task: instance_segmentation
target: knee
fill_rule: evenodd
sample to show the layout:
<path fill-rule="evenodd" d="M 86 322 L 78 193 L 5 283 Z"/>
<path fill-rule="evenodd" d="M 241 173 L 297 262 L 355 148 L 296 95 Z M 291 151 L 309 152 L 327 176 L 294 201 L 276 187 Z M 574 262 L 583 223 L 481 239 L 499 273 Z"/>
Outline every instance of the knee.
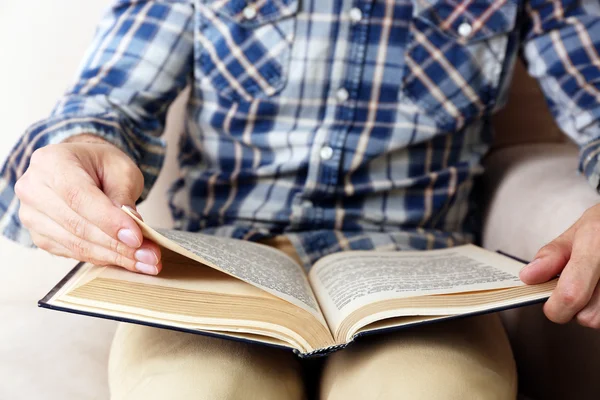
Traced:
<path fill-rule="evenodd" d="M 321 388 L 321 400 L 391 400 L 400 399 L 423 400 L 462 400 L 466 399 L 491 400 L 514 400 L 516 396 L 516 374 L 514 370 L 506 371 L 502 376 L 496 371 L 489 370 L 480 366 L 474 366 L 471 370 L 467 371 L 461 366 L 440 363 L 436 364 L 415 362 L 409 363 L 400 362 L 383 364 L 362 365 L 358 368 L 344 363 L 338 364 L 333 360 L 324 369 Z"/>
<path fill-rule="evenodd" d="M 512 354 L 501 330 L 475 332 L 471 325 L 462 324 L 456 328 L 451 325 L 411 331 L 356 343 L 343 351 L 332 355 L 326 362 L 322 376 L 321 395 L 322 400 L 354 399 L 369 400 L 400 399 L 463 399 L 467 398 L 503 400 L 515 398 L 517 389 L 516 370 Z"/>
<path fill-rule="evenodd" d="M 251 346 L 247 344 L 200 336 L 137 326 L 127 326 L 121 325 L 116 333 L 111 352 L 109 367 L 109 384 L 113 400 L 160 399 L 167 398 L 176 400 L 209 398 L 223 400 L 236 399 L 278 399 L 285 398 L 294 399 L 302 397 L 303 389 L 299 367 L 293 355 L 285 352 Z"/>

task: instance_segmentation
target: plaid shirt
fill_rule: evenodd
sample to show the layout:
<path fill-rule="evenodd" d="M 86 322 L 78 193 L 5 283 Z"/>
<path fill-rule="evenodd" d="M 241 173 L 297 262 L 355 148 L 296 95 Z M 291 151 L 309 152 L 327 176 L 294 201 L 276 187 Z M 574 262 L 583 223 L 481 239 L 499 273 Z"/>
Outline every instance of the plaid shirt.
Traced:
<path fill-rule="evenodd" d="M 17 144 L 0 175 L 0 230 L 9 237 L 27 244 L 32 242 L 18 220 L 13 184 L 27 168 L 31 153 L 37 148 L 83 132 L 99 135 L 119 147 L 137 162 L 146 179 L 145 197 L 161 169 L 166 146 L 160 138 L 169 104 L 184 87 L 191 85 L 186 128 L 179 147 L 180 176 L 170 190 L 170 205 L 177 228 L 254 240 L 286 233 L 307 265 L 327 253 L 345 249 L 393 249 L 441 247 L 472 240 L 468 201 L 474 177 L 481 173 L 480 160 L 492 141 L 489 116 L 504 104 L 517 52 L 522 49 L 532 75 L 538 78 L 559 126 L 581 147 L 581 169 L 594 187 L 598 188 L 600 140 L 600 3 L 596 0 L 329 0 L 224 0 L 164 1 L 118 0 L 108 12 L 83 63 L 79 76 L 48 118 L 32 126 Z"/>

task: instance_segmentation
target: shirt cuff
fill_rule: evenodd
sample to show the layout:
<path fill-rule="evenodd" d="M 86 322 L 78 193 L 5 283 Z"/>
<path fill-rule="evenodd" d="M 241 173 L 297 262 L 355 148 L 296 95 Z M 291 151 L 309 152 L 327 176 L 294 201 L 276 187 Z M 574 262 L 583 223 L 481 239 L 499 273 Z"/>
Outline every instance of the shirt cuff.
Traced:
<path fill-rule="evenodd" d="M 69 138 L 81 134 L 91 134 L 102 138 L 116 146 L 130 157 L 142 171 L 144 178 L 144 190 L 139 200 L 144 199 L 155 182 L 162 166 L 164 160 L 166 147 L 162 139 L 145 134 L 130 123 L 112 114 L 107 113 L 91 116 L 81 116 L 73 115 L 52 117 L 37 123 L 29 128 L 13 148 L 9 154 L 0 172 L 0 232 L 4 236 L 25 246 L 34 247 L 33 243 L 27 229 L 23 227 L 18 217 L 19 201 L 14 192 L 14 185 L 27 169 L 32 153 L 36 150 L 47 145 L 60 143 Z"/>

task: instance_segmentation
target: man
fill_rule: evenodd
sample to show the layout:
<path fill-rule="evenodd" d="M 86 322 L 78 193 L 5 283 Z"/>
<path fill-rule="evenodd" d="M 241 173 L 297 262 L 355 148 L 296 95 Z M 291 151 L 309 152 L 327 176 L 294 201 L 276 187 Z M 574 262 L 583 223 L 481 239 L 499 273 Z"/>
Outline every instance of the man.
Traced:
<path fill-rule="evenodd" d="M 153 275 L 161 271 L 160 248 L 143 238 L 135 222 L 119 209 L 122 204 L 131 207 L 148 193 L 161 167 L 164 151 L 161 134 L 168 105 L 185 86 L 191 85 L 187 126 L 179 147 L 180 176 L 169 193 L 176 228 L 259 241 L 281 248 L 307 267 L 324 254 L 350 249 L 420 249 L 450 246 L 474 240 L 468 204 L 473 178 L 482 172 L 479 163 L 491 143 L 489 115 L 503 105 L 517 52 L 522 49 L 531 74 L 538 78 L 561 128 L 582 147 L 580 168 L 596 190 L 600 179 L 600 3 L 592 0 L 519 1 L 389 0 L 368 1 L 230 0 L 162 1 L 118 0 L 104 18 L 75 83 L 47 119 L 31 127 L 16 146 L 1 172 L 0 223 L 6 236 L 59 255 Z M 517 376 L 507 340 L 497 316 L 490 315 L 384 336 L 357 344 L 324 360 L 319 396 L 324 399 L 453 398 L 515 398 Z M 122 324 L 114 340 L 109 368 L 112 399 L 197 398 L 224 399 L 298 399 L 306 397 L 298 362 L 289 354 L 260 347 Z M 574 318 L 585 326 L 600 328 L 600 235 L 600 207 L 592 207 L 566 232 L 542 249 L 520 276 L 527 283 L 539 283 L 561 273 L 557 289 L 544 307 L 547 317 L 561 324 Z"/>

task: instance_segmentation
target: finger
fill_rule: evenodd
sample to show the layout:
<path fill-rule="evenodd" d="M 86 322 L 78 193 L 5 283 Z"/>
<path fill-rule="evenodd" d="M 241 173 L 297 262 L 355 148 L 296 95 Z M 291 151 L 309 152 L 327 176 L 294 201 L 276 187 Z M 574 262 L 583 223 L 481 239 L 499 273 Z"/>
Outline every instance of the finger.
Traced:
<path fill-rule="evenodd" d="M 55 242 L 67 249 L 71 257 L 81 261 L 92 262 L 99 265 L 105 265 L 109 264 L 114 265 L 121 266 L 128 269 L 132 269 L 135 262 L 133 259 L 133 249 L 131 257 L 127 257 L 79 237 L 68 231 L 63 227 L 47 216 L 34 210 L 29 210 L 26 208 L 23 213 L 23 217 L 27 225 L 33 225 L 33 229 L 30 228 L 36 235 Z M 104 250 L 105 252 L 98 251 L 98 248 Z M 31 224 L 30 219 L 36 221 Z"/>
<path fill-rule="evenodd" d="M 577 322 L 582 325 L 588 327 L 595 329 L 600 329 L 600 284 L 597 284 L 593 294 L 587 305 L 576 315 Z"/>
<path fill-rule="evenodd" d="M 111 237 L 118 240 L 131 248 L 137 248 L 141 245 L 143 238 L 140 228 L 135 221 L 118 207 L 96 186 L 89 182 L 81 184 L 74 184 L 63 179 L 59 179 L 55 189 L 60 198 L 64 201 L 69 208 L 89 222 L 98 227 L 104 232 Z"/>
<path fill-rule="evenodd" d="M 34 244 L 39 248 L 50 253 L 61 257 L 72 258 L 72 253 L 62 245 L 50 238 L 39 234 L 34 232 L 30 232 L 30 235 Z"/>
<path fill-rule="evenodd" d="M 76 236 L 81 237 L 87 241 L 101 246 L 118 253 L 129 259 L 134 259 L 145 264 L 157 265 L 161 259 L 161 254 L 160 247 L 149 240 L 145 239 L 141 246 L 136 250 L 130 248 L 111 238 L 98 228 L 88 223 L 59 201 L 49 200 L 46 204 L 59 203 L 54 207 L 59 208 L 62 206 L 67 214 L 72 213 L 69 218 L 75 218 L 79 233 L 68 230 Z M 53 237 L 56 233 L 58 223 L 50 217 L 36 209 L 22 203 L 19 213 L 20 218 L 25 227 L 49 237 Z M 48 197 L 52 198 L 54 196 L 51 192 Z M 74 224 L 66 224 L 70 227 Z"/>
<path fill-rule="evenodd" d="M 159 265 L 161 262 L 161 256 L 162 258 L 160 247 L 149 239 L 145 239 L 140 247 L 140 248 L 135 251 L 134 256 L 135 260 L 141 263 L 153 266 Z"/>
<path fill-rule="evenodd" d="M 131 206 L 125 205 L 125 208 L 130 212 L 136 216 L 136 217 L 142 221 L 143 221 L 143 217 L 141 215 L 137 210 L 135 206 Z"/>
<path fill-rule="evenodd" d="M 533 261 L 526 266 L 521 270 L 519 275 L 521 280 L 527 284 L 536 284 L 545 282 L 557 276 L 565 267 L 570 259 L 572 246 L 572 240 L 569 232 L 552 241 L 538 251 Z"/>
<path fill-rule="evenodd" d="M 122 267 L 131 271 L 141 272 L 145 274 L 155 275 L 161 270 L 162 266 L 160 259 L 160 250 L 157 245 L 148 240 L 144 242 L 131 258 L 125 256 L 76 236 L 62 227 L 44 214 L 40 214 L 36 217 L 35 228 L 35 234 L 39 244 L 35 242 L 38 246 L 55 254 L 56 247 L 53 242 L 58 243 L 68 251 L 60 254 L 68 257 L 102 266 L 113 265 Z M 31 213 L 27 210 L 26 215 Z M 133 259 L 138 257 L 140 260 Z"/>
<path fill-rule="evenodd" d="M 157 275 L 162 269 L 162 264 L 159 260 L 156 265 L 149 264 L 135 260 L 128 259 L 119 254 L 97 245 L 75 238 L 72 242 L 67 242 L 66 248 L 70 250 L 73 255 L 72 257 L 78 260 L 91 263 L 100 266 L 116 266 L 124 268 L 130 271 L 150 275 Z M 137 250 L 144 250 L 142 247 Z M 67 234 L 71 234 L 65 231 Z"/>
<path fill-rule="evenodd" d="M 102 184 L 102 189 L 105 194 L 116 207 L 127 206 L 131 207 L 135 210 L 135 203 L 142 193 L 144 186 L 144 177 L 140 170 L 128 157 L 121 160 L 117 163 L 112 159 L 108 162 L 103 175 L 101 178 Z M 114 176 L 120 176 L 119 180 L 109 179 Z"/>
<path fill-rule="evenodd" d="M 129 258 L 133 258 L 135 250 L 117 240 L 112 238 L 69 208 L 48 187 L 43 187 L 40 191 L 39 197 L 45 200 L 40 204 L 34 204 L 33 207 L 22 203 L 19 215 L 24 226 L 31 230 L 39 231 L 51 237 L 51 231 L 55 229 L 54 224 L 49 224 L 48 220 L 51 220 L 76 236 L 111 250 Z M 42 206 L 45 209 L 33 208 Z"/>
<path fill-rule="evenodd" d="M 558 323 L 565 323 L 569 321 L 581 310 L 585 307 L 591 297 L 600 277 L 600 256 L 596 250 L 600 245 L 600 235 L 589 229 L 581 227 L 576 234 L 569 262 L 562 272 L 555 289 L 544 307 L 544 312 L 549 319 Z"/>

